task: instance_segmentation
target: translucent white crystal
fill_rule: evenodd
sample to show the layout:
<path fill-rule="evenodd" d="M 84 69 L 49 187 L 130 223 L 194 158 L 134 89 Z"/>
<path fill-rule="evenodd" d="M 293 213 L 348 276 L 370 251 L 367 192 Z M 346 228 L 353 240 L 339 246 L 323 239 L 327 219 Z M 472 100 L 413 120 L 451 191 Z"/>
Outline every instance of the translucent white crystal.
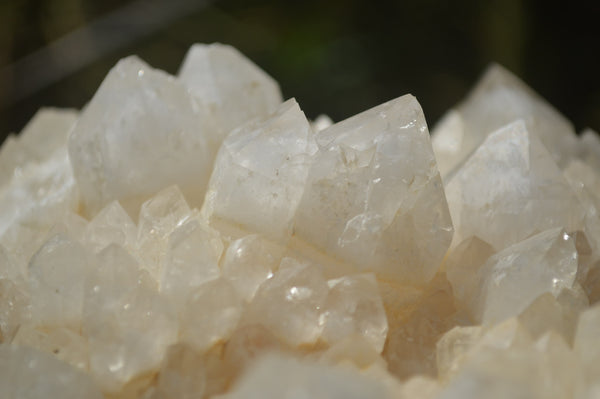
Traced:
<path fill-rule="evenodd" d="M 122 248 L 115 244 L 111 244 L 99 253 L 98 258 L 99 265 L 86 282 L 84 307 L 83 334 L 88 339 L 90 351 L 90 373 L 106 392 L 119 392 L 123 385 L 133 378 L 158 369 L 168 346 L 176 342 L 178 331 L 178 324 L 176 315 L 164 298 L 159 296 L 154 282 L 145 271 L 140 271 L 137 262 Z"/>
<path fill-rule="evenodd" d="M 181 82 L 161 71 L 153 69 L 136 57 L 130 57 L 122 60 L 111 70 L 90 102 L 83 111 L 69 138 L 69 153 L 81 193 L 84 212 L 89 216 L 94 216 L 104 205 L 117 198 L 131 215 L 135 215 L 139 206 L 146 197 L 168 185 L 179 184 L 188 199 L 199 207 L 202 202 L 215 150 L 210 143 L 218 141 L 215 137 L 216 129 L 207 109 L 196 102 Z"/>
<path fill-rule="evenodd" d="M 14 172 L 18 172 L 29 163 L 40 163 L 45 161 L 49 158 L 58 150 L 65 150 L 68 136 L 77 119 L 77 111 L 71 109 L 41 108 L 17 136 L 9 136 L 4 142 L 0 151 L 0 185 L 6 184 L 11 178 Z"/>
<path fill-rule="evenodd" d="M 226 341 L 233 332 L 239 322 L 242 312 L 242 301 L 231 284 L 226 279 L 217 279 L 203 284 L 193 291 L 187 302 L 185 311 L 182 318 L 182 339 L 193 346 L 198 350 L 202 351 L 206 350 L 219 341 Z"/>
<path fill-rule="evenodd" d="M 600 359 L 600 348 L 597 344 L 597 340 L 600 335 L 600 306 L 596 305 L 582 312 L 579 318 L 574 343 L 574 350 L 578 358 L 579 363 L 581 364 L 582 384 L 579 388 L 581 397 L 586 398 L 593 398 L 600 390 L 600 369 L 598 366 Z"/>
<path fill-rule="evenodd" d="M 445 265 L 447 278 L 452 287 L 454 296 L 459 306 L 463 305 L 468 302 L 476 293 L 478 288 L 478 273 L 480 268 L 495 251 L 489 244 L 476 237 L 469 237 L 462 242 L 450 251 L 446 259 Z"/>
<path fill-rule="evenodd" d="M 137 228 L 129 216 L 121 206 L 118 201 L 113 201 L 104 207 L 90 222 L 86 227 L 83 237 L 83 241 L 95 254 L 110 245 L 114 243 L 130 250 L 136 249 L 137 237 Z"/>
<path fill-rule="evenodd" d="M 58 150 L 43 162 L 26 164 L 14 175 L 10 181 L 0 192 L 0 242 L 14 253 L 16 257 L 25 262 L 30 258 L 46 239 L 46 235 L 52 226 L 65 218 L 68 213 L 77 212 L 79 196 L 72 170 L 65 148 Z"/>
<path fill-rule="evenodd" d="M 352 264 L 360 270 L 369 271 L 395 280 L 422 283 L 432 279 L 452 237 L 452 226 L 441 181 L 433 154 L 423 113 L 415 98 L 407 95 L 381 105 L 320 131 L 317 135 L 319 150 L 313 157 L 307 185 L 296 215 L 294 229 L 295 237 L 305 241 L 326 252 Z"/>
<path fill-rule="evenodd" d="M 61 327 L 51 328 L 35 327 L 25 324 L 20 326 L 11 343 L 14 344 L 34 348 L 52 355 L 64 362 L 68 363 L 84 371 L 88 372 L 88 362 L 89 354 L 87 342 L 83 337 L 76 332 L 70 329 Z"/>
<path fill-rule="evenodd" d="M 283 248 L 269 241 L 258 235 L 248 235 L 232 242 L 229 246 L 224 256 L 221 269 L 223 277 L 230 281 L 239 293 L 246 301 L 250 301 L 254 296 L 259 286 L 266 280 L 271 277 L 278 267 L 283 255 Z"/>
<path fill-rule="evenodd" d="M 371 398 L 376 399 L 389 397 L 383 385 L 352 370 L 346 370 L 305 362 L 301 362 L 295 359 L 272 355 L 262 358 L 245 374 L 234 388 L 231 393 L 226 396 L 227 399 L 261 399 L 266 397 L 275 398 L 317 398 L 348 399 Z"/>
<path fill-rule="evenodd" d="M 548 292 L 555 296 L 559 295 L 562 289 L 572 287 L 575 280 L 577 269 L 577 253 L 575 247 L 574 239 L 559 228 L 546 231 L 505 249 L 489 258 L 479 271 L 478 276 L 479 293 L 472 297 L 471 308 L 477 321 L 487 323 L 495 323 L 521 312 L 541 294 Z"/>
<path fill-rule="evenodd" d="M 78 331 L 81 323 L 84 295 L 84 286 L 90 273 L 95 267 L 93 260 L 83 246 L 64 236 L 58 235 L 50 239 L 33 257 L 28 267 L 29 279 L 29 287 L 31 295 L 31 307 L 32 321 L 33 325 L 66 326 Z"/>
<path fill-rule="evenodd" d="M 165 260 L 169 237 L 173 231 L 191 217 L 192 213 L 183 195 L 177 186 L 171 186 L 162 190 L 154 196 L 143 203 L 140 210 L 137 235 L 137 240 L 138 250 L 143 263 L 142 266 L 147 269 L 156 280 L 160 280 L 163 264 Z"/>
<path fill-rule="evenodd" d="M 509 71 L 494 63 L 488 69 L 466 99 L 440 121 L 432 131 L 432 143 L 441 174 L 445 178 L 481 144 L 488 134 L 517 119 L 522 119 L 528 131 L 537 134 L 548 150 L 555 162 L 562 166 L 577 152 L 577 141 L 572 124 Z"/>
<path fill-rule="evenodd" d="M 332 344 L 354 334 L 362 334 L 379 354 L 383 349 L 387 335 L 388 327 L 387 319 L 381 298 L 379 294 L 374 274 L 363 274 L 353 276 L 347 276 L 328 281 L 329 293 L 323 308 L 327 317 L 322 335 L 324 341 Z"/>
<path fill-rule="evenodd" d="M 570 231 L 581 230 L 584 215 L 583 210 L 567 182 L 547 151 L 536 136 L 528 131 L 523 121 L 516 121 L 489 135 L 483 143 L 465 162 L 447 184 L 446 193 L 455 231 L 454 242 L 458 243 L 471 236 L 476 236 L 499 250 L 518 242 L 532 235 L 551 228 L 564 227 Z"/>
<path fill-rule="evenodd" d="M 274 275 L 260 286 L 254 298 L 245 313 L 244 319 L 247 324 L 261 324 L 281 340 L 293 346 L 314 343 L 319 337 L 323 329 L 324 322 L 323 309 L 328 292 L 327 282 L 316 265 L 304 264 L 296 264 L 292 260 L 290 267 L 283 264 L 290 261 L 284 259 L 280 268 Z"/>
<path fill-rule="evenodd" d="M 50 398 L 73 399 L 103 399 L 103 395 L 88 375 L 69 365 L 49 355 L 34 349 L 4 344 L 0 346 L 0 390 L 4 399 L 43 399 Z"/>
<path fill-rule="evenodd" d="M 273 112 L 282 101 L 282 97 L 277 82 L 274 80 L 232 46 L 215 43 L 210 45 L 198 44 L 191 46 L 180 68 L 179 77 L 198 101 L 208 108 L 217 120 L 224 135 L 240 125 L 255 118 L 264 118 Z"/>
<path fill-rule="evenodd" d="M 267 119 L 248 124 L 234 131 L 226 138 L 216 159 L 203 212 L 207 215 L 212 224 L 222 221 L 250 232 L 260 233 L 275 240 L 285 239 L 291 232 L 291 222 L 303 192 L 309 166 L 309 158 L 317 149 L 309 123 L 294 99 L 283 103 L 274 114 Z"/>
<path fill-rule="evenodd" d="M 171 300 L 176 307 L 181 309 L 188 299 L 189 295 L 199 286 L 220 276 L 219 261 L 223 248 L 219 234 L 214 231 L 197 219 L 190 219 L 173 231 L 169 238 L 169 246 L 160 281 L 160 288 L 163 295 Z"/>

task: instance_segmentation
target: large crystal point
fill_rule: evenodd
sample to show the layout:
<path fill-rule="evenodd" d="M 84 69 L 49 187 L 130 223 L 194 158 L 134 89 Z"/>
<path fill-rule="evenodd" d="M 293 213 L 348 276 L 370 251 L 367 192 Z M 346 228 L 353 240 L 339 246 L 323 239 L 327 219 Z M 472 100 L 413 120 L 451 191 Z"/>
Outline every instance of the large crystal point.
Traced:
<path fill-rule="evenodd" d="M 102 399 L 103 395 L 88 375 L 67 364 L 56 359 L 52 356 L 33 349 L 9 345 L 0 345 L 0 391 L 4 399 L 43 399 L 50 398 L 73 399 Z"/>
<path fill-rule="evenodd" d="M 441 174 L 444 178 L 476 148 L 480 145 L 488 134 L 517 119 L 523 119 L 528 130 L 538 135 L 557 163 L 563 166 L 567 160 L 575 154 L 577 147 L 577 141 L 572 124 L 515 76 L 501 66 L 493 64 L 487 70 L 476 86 L 469 95 L 455 110 L 451 110 L 432 130 L 432 142 Z"/>
<path fill-rule="evenodd" d="M 290 235 L 292 219 L 303 192 L 309 167 L 309 157 L 316 152 L 317 148 L 310 125 L 295 100 L 291 99 L 280 106 L 275 114 L 268 118 L 244 126 L 234 131 L 225 139 L 216 160 L 203 212 L 207 215 L 211 223 L 217 225 L 227 224 L 229 228 L 240 228 L 247 231 L 261 233 L 274 240 L 282 240 Z"/>
<path fill-rule="evenodd" d="M 77 119 L 78 112 L 71 109 L 41 108 L 17 136 L 9 136 L 4 142 L 0 151 L 0 184 L 4 184 L 10 180 L 16 168 L 21 168 L 29 162 L 43 162 L 53 155 L 55 151 L 66 148 L 67 138 L 70 131 Z"/>
<path fill-rule="evenodd" d="M 120 61 L 109 73 L 91 101 L 83 111 L 69 139 L 69 153 L 81 192 L 85 214 L 92 216 L 110 201 L 118 199 L 131 215 L 135 215 L 140 204 L 150 195 L 162 188 L 174 184 L 179 184 L 189 200 L 200 207 L 211 169 L 211 165 L 218 139 L 214 137 L 216 129 L 206 109 L 199 105 L 182 84 L 162 71 L 153 69 L 136 57 L 130 57 Z"/>
<path fill-rule="evenodd" d="M 234 128 L 254 118 L 263 118 L 271 114 L 283 100 L 277 82 L 233 47 L 216 43 L 211 45 L 197 44 L 193 45 L 189 50 L 179 72 L 179 78 L 189 89 L 192 94 L 204 105 L 211 110 L 219 124 L 223 134 L 227 134 Z"/>
<path fill-rule="evenodd" d="M 295 219 L 295 237 L 355 266 L 359 270 L 376 272 L 379 276 L 406 282 L 425 283 L 433 277 L 452 238 L 452 226 L 443 189 L 433 153 L 425 120 L 420 106 L 414 97 L 407 95 L 381 105 L 320 131 L 317 135 L 319 150 L 313 158 L 307 185 Z"/>
<path fill-rule="evenodd" d="M 520 241 L 532 235 L 551 228 L 564 227 L 569 231 L 575 231 L 581 229 L 583 222 L 583 210 L 571 188 L 547 151 L 535 134 L 529 132 L 524 122 L 519 120 L 506 126 L 491 134 L 460 168 L 447 184 L 446 193 L 455 230 L 454 242 L 458 243 L 471 236 L 477 236 L 498 250 Z"/>
<path fill-rule="evenodd" d="M 543 232 L 517 244 L 513 245 L 494 255 L 480 268 L 478 275 L 478 282 L 479 292 L 473 297 L 470 305 L 475 319 L 479 322 L 495 324 L 509 317 L 514 316 L 521 312 L 535 300 L 539 295 L 548 292 L 557 297 L 563 289 L 568 289 L 572 287 L 575 280 L 577 269 L 577 254 L 574 239 L 559 228 Z"/>
<path fill-rule="evenodd" d="M 84 312 L 82 332 L 90 344 L 90 372 L 106 392 L 119 392 L 124 385 L 133 378 L 158 369 L 168 347 L 176 341 L 178 330 L 177 317 L 165 299 L 160 296 L 156 290 L 156 284 L 128 253 L 116 244 L 111 244 L 99 253 L 98 258 L 99 263 L 85 283 Z"/>

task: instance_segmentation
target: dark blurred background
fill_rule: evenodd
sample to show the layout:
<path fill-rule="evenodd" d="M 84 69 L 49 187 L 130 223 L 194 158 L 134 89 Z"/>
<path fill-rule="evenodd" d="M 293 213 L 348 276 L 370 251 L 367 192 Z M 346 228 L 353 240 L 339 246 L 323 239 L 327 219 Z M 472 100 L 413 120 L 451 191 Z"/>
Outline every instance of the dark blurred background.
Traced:
<path fill-rule="evenodd" d="M 430 127 L 450 107 L 463 97 L 489 62 L 496 61 L 513 71 L 574 122 L 578 132 L 585 127 L 600 128 L 600 2 L 494 0 L 490 1 L 468 0 L 458 2 L 426 0 L 377 2 L 373 1 L 310 0 L 298 1 L 238 0 L 207 1 L 199 0 L 0 0 L 0 135 L 18 132 L 40 106 L 82 107 L 92 96 L 105 75 L 118 59 L 135 53 L 154 66 L 175 74 L 186 51 L 195 42 L 219 42 L 232 44 L 279 81 L 285 97 L 296 97 L 309 118 L 325 112 L 336 121 L 407 92 L 416 95 L 423 107 Z"/>

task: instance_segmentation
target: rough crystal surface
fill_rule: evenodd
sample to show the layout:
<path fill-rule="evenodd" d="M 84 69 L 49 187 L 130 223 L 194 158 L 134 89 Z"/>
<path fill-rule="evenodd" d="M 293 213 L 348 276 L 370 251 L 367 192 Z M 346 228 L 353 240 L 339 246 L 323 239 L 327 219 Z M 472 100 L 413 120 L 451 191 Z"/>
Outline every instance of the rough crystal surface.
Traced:
<path fill-rule="evenodd" d="M 528 131 L 538 135 L 540 139 L 548 149 L 553 159 L 562 166 L 576 153 L 578 145 L 572 124 L 509 71 L 497 64 L 493 64 L 487 70 L 470 94 L 455 110 L 451 110 L 435 127 L 432 132 L 432 143 L 441 174 L 445 179 L 459 165 L 482 143 L 488 134 L 517 119 L 522 119 Z"/>
<path fill-rule="evenodd" d="M 206 109 L 196 102 L 182 83 L 163 72 L 152 68 L 136 57 L 130 57 L 120 61 L 110 72 L 93 98 L 83 111 L 69 138 L 69 154 L 81 192 L 85 214 L 93 216 L 110 201 L 118 199 L 129 212 L 135 215 L 144 198 L 168 185 L 179 184 L 190 200 L 200 206 L 210 174 L 215 145 L 218 141 L 213 120 Z"/>
<path fill-rule="evenodd" d="M 319 132 L 316 137 L 319 149 L 312 159 L 307 185 L 296 215 L 294 227 L 295 236 L 347 262 L 364 271 L 372 271 L 380 276 L 406 282 L 425 283 L 433 277 L 452 237 L 452 226 L 443 189 L 430 142 L 427 128 L 421 108 L 414 97 L 407 95 L 391 101 L 331 126 Z"/>
<path fill-rule="evenodd" d="M 195 43 L 189 50 L 183 62 L 178 76 L 194 96 L 201 103 L 208 109 L 218 122 L 220 128 L 224 135 L 228 134 L 231 130 L 253 119 L 266 117 L 276 110 L 282 101 L 282 97 L 277 82 L 231 46 L 219 44 L 204 45 Z"/>
<path fill-rule="evenodd" d="M 414 97 L 405 95 L 335 124 L 326 115 L 309 121 L 294 99 L 283 102 L 276 82 L 230 45 L 193 45 L 176 77 L 155 69 L 134 57 L 123 59 L 111 70 L 92 100 L 82 111 L 42 108 L 18 136 L 10 136 L 0 148 L 0 398 L 67 398 L 118 399 L 353 398 L 444 399 L 495 398 L 585 399 L 599 396 L 600 271 L 600 137 L 589 128 L 576 140 L 571 124 L 509 72 L 492 65 L 466 100 L 449 112 L 436 127 L 432 145 L 422 109 Z"/>
<path fill-rule="evenodd" d="M 476 236 L 499 250 L 516 243 L 532 235 L 551 228 L 563 227 L 571 231 L 582 229 L 584 214 L 578 200 L 550 155 L 536 136 L 530 132 L 522 121 L 516 121 L 489 135 L 483 143 L 454 174 L 447 184 L 446 193 L 455 230 L 454 242 L 458 243 L 471 236 Z"/>

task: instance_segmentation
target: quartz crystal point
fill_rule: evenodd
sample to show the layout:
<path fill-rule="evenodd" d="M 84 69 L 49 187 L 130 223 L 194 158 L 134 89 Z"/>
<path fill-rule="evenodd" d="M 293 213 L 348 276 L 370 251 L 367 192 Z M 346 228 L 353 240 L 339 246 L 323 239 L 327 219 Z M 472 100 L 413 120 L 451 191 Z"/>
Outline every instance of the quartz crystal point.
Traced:
<path fill-rule="evenodd" d="M 173 184 L 178 184 L 186 195 L 195 205 L 200 206 L 210 174 L 212 161 L 219 141 L 214 122 L 208 111 L 193 98 L 181 82 L 161 71 L 153 69 L 136 57 L 130 57 L 120 61 L 109 73 L 92 99 L 83 111 L 69 138 L 69 154 L 81 193 L 84 213 L 92 217 L 105 205 L 115 199 L 120 200 L 131 216 L 135 215 L 144 199 L 164 187 Z"/>
<path fill-rule="evenodd" d="M 388 324 L 382 301 L 378 291 L 375 276 L 371 274 L 360 274 L 362 275 L 346 276 L 328 281 L 329 293 L 324 308 L 327 318 L 323 329 L 322 337 L 327 343 L 332 344 L 354 334 L 361 334 L 368 341 L 379 354 L 382 350 L 388 333 Z"/>
<path fill-rule="evenodd" d="M 89 376 L 73 367 L 49 355 L 34 349 L 5 344 L 0 347 L 0 390 L 4 399 L 43 399 L 50 398 L 73 399 L 103 399 L 103 395 Z"/>
<path fill-rule="evenodd" d="M 184 60 L 178 75 L 183 84 L 187 86 L 190 92 L 205 108 L 210 109 L 213 116 L 218 122 L 223 134 L 227 134 L 233 129 L 253 119 L 266 117 L 275 111 L 282 101 L 282 97 L 277 82 L 231 46 L 216 43 L 211 45 L 195 44 L 190 48 Z"/>
<path fill-rule="evenodd" d="M 509 71 L 494 63 L 487 70 L 476 86 L 462 103 L 445 115 L 432 131 L 432 143 L 440 171 L 444 180 L 459 165 L 482 143 L 488 134 L 517 119 L 522 119 L 528 131 L 537 134 L 550 153 L 555 162 L 562 166 L 576 153 L 578 144 L 572 124 Z"/>
<path fill-rule="evenodd" d="M 44 245 L 33 257 L 28 267 L 31 302 L 32 323 L 36 325 L 65 326 L 80 330 L 84 298 L 84 286 L 91 271 L 95 266 L 91 257 L 84 247 L 65 236 L 57 235 L 47 241 Z"/>
<path fill-rule="evenodd" d="M 476 236 L 498 250 L 505 248 L 539 232 L 552 228 L 563 227 L 570 231 L 580 230 L 583 224 L 584 212 L 571 188 L 547 151 L 535 135 L 529 132 L 525 124 L 519 120 L 504 127 L 488 136 L 481 146 L 468 158 L 447 183 L 446 194 L 455 230 L 454 242 L 458 243 L 471 236 Z"/>
<path fill-rule="evenodd" d="M 41 108 L 17 136 L 9 136 L 0 150 L 0 185 L 6 184 L 10 179 L 17 168 L 21 168 L 28 163 L 40 163 L 45 161 L 53 155 L 55 151 L 66 148 L 67 138 L 70 131 L 77 119 L 78 114 L 76 110 L 49 108 Z"/>
<path fill-rule="evenodd" d="M 478 293 L 472 297 L 470 304 L 475 320 L 487 324 L 495 324 L 524 310 L 540 295 L 547 292 L 557 297 L 563 289 L 571 289 L 575 280 L 577 269 L 577 253 L 573 237 L 566 234 L 564 230 L 559 228 L 546 231 L 509 247 L 490 257 L 478 272 Z"/>
<path fill-rule="evenodd" d="M 178 331 L 178 323 L 176 315 L 166 300 L 157 293 L 156 284 L 128 253 L 121 247 L 115 244 L 111 244 L 99 253 L 97 266 L 86 281 L 85 292 L 83 326 L 82 330 L 90 345 L 90 372 L 105 392 L 118 393 L 125 384 L 133 378 L 157 370 L 169 345 L 176 342 Z"/>
<path fill-rule="evenodd" d="M 134 56 L 120 61 L 110 72 L 89 104 L 82 111 L 42 108 L 18 136 L 10 136 L 0 148 L 0 397 L 9 399 L 74 398 L 82 399 L 301 398 L 468 399 L 472 398 L 589 399 L 600 396 L 600 171 L 600 138 L 590 128 L 575 138 L 571 124 L 515 77 L 499 66 L 490 67 L 468 98 L 442 118 L 430 140 L 423 112 L 413 96 L 400 97 L 335 124 L 323 114 L 310 122 L 294 99 L 283 102 L 276 82 L 230 45 L 193 45 L 176 77 L 152 68 Z"/>
<path fill-rule="evenodd" d="M 295 100 L 291 99 L 282 104 L 273 115 L 268 118 L 247 124 L 232 132 L 225 140 L 217 157 L 210 183 L 203 212 L 214 226 L 227 224 L 230 230 L 237 228 L 246 231 L 260 233 L 274 240 L 283 240 L 290 235 L 292 219 L 302 195 L 308 173 L 310 156 L 316 152 L 317 148 L 310 125 Z"/>
<path fill-rule="evenodd" d="M 425 283 L 433 277 L 452 238 L 452 225 L 442 185 L 431 146 L 426 123 L 420 106 L 414 97 L 407 95 L 378 106 L 319 132 L 316 137 L 320 149 L 312 158 L 306 187 L 295 217 L 294 232 L 296 238 L 355 266 L 358 270 L 375 272 L 379 277 L 420 284 Z"/>
<path fill-rule="evenodd" d="M 245 313 L 244 324 L 260 324 L 264 326 L 283 342 L 293 347 L 303 344 L 314 344 L 322 333 L 325 320 L 323 310 L 328 293 L 327 283 L 320 270 L 316 265 L 299 263 L 292 259 L 284 258 L 280 267 L 273 277 L 262 283 Z"/>

